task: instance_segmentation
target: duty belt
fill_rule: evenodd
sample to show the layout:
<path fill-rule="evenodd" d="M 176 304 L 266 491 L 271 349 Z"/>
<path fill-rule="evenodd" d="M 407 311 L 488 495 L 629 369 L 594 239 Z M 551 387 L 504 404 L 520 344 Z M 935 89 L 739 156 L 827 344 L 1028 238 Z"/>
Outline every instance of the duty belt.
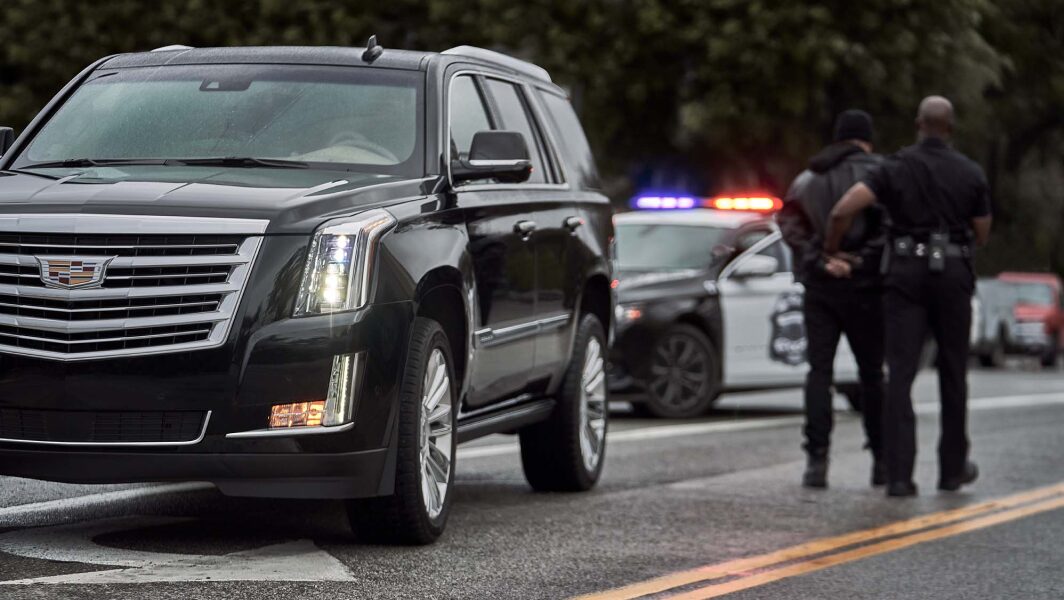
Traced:
<path fill-rule="evenodd" d="M 930 253 L 930 245 L 925 242 L 917 242 L 912 236 L 904 236 L 893 239 L 893 255 L 900 257 L 928 257 Z M 946 257 L 955 258 L 970 258 L 972 255 L 969 245 L 950 243 L 945 246 L 945 253 Z"/>

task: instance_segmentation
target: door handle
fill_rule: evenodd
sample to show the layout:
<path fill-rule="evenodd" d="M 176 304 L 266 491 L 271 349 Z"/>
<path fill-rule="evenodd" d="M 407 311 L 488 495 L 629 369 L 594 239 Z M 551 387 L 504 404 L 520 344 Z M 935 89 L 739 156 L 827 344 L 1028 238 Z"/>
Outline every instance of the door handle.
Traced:
<path fill-rule="evenodd" d="M 514 226 L 514 232 L 520 234 L 522 238 L 527 240 L 537 228 L 537 224 L 533 221 L 527 220 L 518 221 Z"/>
<path fill-rule="evenodd" d="M 584 223 L 584 220 L 582 218 L 575 216 L 570 216 L 564 220 L 564 227 L 571 233 L 575 233 L 577 229 L 581 227 Z"/>

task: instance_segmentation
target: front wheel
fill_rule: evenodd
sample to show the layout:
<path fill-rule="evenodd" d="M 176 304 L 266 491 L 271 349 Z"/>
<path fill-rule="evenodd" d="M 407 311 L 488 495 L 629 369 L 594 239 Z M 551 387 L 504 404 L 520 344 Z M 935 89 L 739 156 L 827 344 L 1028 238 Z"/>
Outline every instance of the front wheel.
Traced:
<path fill-rule="evenodd" d="M 520 448 L 525 477 L 536 491 L 586 491 L 596 484 L 601 474 L 605 453 L 608 416 L 605 368 L 606 344 L 603 326 L 594 315 L 583 315 L 579 323 L 572 357 L 556 399 L 557 403 L 551 416 L 545 421 L 523 428 L 520 432 Z"/>
<path fill-rule="evenodd" d="M 434 542 L 443 533 L 450 507 L 454 476 L 455 450 L 455 383 L 448 339 L 439 324 L 431 319 L 417 318 L 413 325 L 399 399 L 398 445 L 394 493 L 390 496 L 350 501 L 348 505 L 349 518 L 355 534 L 361 540 L 378 543 L 422 545 Z"/>
<path fill-rule="evenodd" d="M 1006 352 L 1003 337 L 1000 336 L 993 341 L 989 350 L 985 353 L 979 356 L 980 365 L 986 368 L 1001 368 L 1005 365 L 1006 359 Z"/>
<path fill-rule="evenodd" d="M 685 324 L 677 324 L 664 333 L 652 351 L 649 377 L 646 383 L 647 398 L 644 407 L 647 412 L 658 418 L 688 418 L 700 416 L 706 413 L 720 394 L 719 362 L 716 351 L 704 333 L 695 327 Z"/>

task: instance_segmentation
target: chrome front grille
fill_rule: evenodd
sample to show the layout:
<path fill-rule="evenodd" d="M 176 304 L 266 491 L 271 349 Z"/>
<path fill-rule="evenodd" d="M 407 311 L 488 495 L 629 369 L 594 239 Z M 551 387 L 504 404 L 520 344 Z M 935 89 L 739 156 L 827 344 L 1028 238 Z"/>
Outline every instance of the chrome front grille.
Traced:
<path fill-rule="evenodd" d="M 91 215 L 0 215 L 0 352 L 63 360 L 81 360 L 195 350 L 221 345 L 225 341 L 268 222 L 259 220 Z M 66 285 L 75 279 L 49 278 L 41 259 L 54 265 L 91 264 L 102 270 L 102 279 L 96 278 L 81 287 Z"/>

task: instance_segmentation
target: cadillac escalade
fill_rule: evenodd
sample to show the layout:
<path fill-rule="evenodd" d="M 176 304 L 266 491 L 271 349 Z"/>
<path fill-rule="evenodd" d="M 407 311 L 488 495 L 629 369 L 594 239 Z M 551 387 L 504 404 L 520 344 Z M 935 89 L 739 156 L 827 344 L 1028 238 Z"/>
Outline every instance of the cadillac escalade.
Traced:
<path fill-rule="evenodd" d="M 613 312 L 610 208 L 601 192 L 587 141 L 565 91 L 536 65 L 482 49 L 462 47 L 438 53 L 385 50 L 372 40 L 367 48 L 169 48 L 102 58 L 75 77 L 16 138 L 6 127 L 0 137 L 0 475 L 79 483 L 211 481 L 227 496 L 346 499 L 353 530 L 363 540 L 429 544 L 442 533 L 452 502 L 457 443 L 494 433 L 518 433 L 525 476 L 535 490 L 580 491 L 593 487 L 602 472 L 607 421 L 604 361 Z"/>

